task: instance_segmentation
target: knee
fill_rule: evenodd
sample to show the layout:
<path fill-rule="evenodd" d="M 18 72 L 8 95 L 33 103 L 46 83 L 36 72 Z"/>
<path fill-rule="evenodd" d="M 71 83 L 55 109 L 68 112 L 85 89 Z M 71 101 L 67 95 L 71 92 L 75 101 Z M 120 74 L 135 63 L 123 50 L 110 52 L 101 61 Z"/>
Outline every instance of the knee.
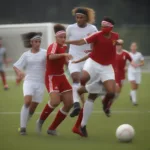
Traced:
<path fill-rule="evenodd" d="M 55 102 L 51 101 L 48 103 L 52 108 L 56 108 L 60 103 Z"/>

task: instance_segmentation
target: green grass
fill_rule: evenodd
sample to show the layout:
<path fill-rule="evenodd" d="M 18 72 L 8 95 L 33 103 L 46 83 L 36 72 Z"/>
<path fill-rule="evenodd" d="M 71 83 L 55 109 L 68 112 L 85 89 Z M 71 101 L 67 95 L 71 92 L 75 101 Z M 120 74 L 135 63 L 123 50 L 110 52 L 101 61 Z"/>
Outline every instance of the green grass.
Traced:
<path fill-rule="evenodd" d="M 28 136 L 20 136 L 17 131 L 17 129 L 19 126 L 19 114 L 2 114 L 2 112 L 20 112 L 21 107 L 23 103 L 22 92 L 22 84 L 18 87 L 15 86 L 15 83 L 9 82 L 10 87 L 10 91 L 3 91 L 2 86 L 0 86 L 0 150 L 48 150 L 46 149 L 55 150 L 79 150 L 83 149 L 88 150 L 125 150 L 150 150 L 150 88 L 150 74 L 146 73 L 148 74 L 143 74 L 143 80 L 138 93 L 139 106 L 135 107 L 131 105 L 129 98 L 129 94 L 130 88 L 128 83 L 125 85 L 119 98 L 114 104 L 112 108 L 113 112 L 111 117 L 109 118 L 106 117 L 103 112 L 97 113 L 93 113 L 89 121 L 88 126 L 89 138 L 82 138 L 72 133 L 71 130 L 76 120 L 69 117 L 59 126 L 58 131 L 61 135 L 57 137 L 49 136 L 45 133 L 48 127 L 54 118 L 54 114 L 51 115 L 46 121 L 43 127 L 42 135 L 37 135 L 35 131 L 35 123 L 40 114 L 35 114 L 29 122 L 28 127 Z M 116 140 L 115 133 L 116 129 L 119 125 L 124 123 L 128 123 L 132 125 L 135 129 L 136 133 L 134 140 L 130 143 L 121 143 Z M 46 93 L 42 104 L 38 106 L 37 112 L 41 112 L 48 99 L 48 95 Z M 94 111 L 101 111 L 101 103 L 98 98 L 94 107 Z"/>

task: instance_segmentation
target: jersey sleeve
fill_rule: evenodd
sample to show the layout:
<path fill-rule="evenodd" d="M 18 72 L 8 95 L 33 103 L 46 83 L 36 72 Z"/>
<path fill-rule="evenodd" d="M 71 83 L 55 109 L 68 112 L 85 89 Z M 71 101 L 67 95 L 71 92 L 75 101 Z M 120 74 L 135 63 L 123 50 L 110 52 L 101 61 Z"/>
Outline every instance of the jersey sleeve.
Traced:
<path fill-rule="evenodd" d="M 57 43 L 53 43 L 55 44 L 50 45 L 47 51 L 47 56 L 51 55 L 52 54 L 56 54 L 57 52 Z"/>
<path fill-rule="evenodd" d="M 143 61 L 144 60 L 144 56 L 140 53 L 140 60 Z"/>
<path fill-rule="evenodd" d="M 66 30 L 66 35 L 68 40 L 71 35 L 71 26 L 69 25 Z"/>
<path fill-rule="evenodd" d="M 85 38 L 84 39 L 87 44 L 91 43 L 95 43 L 97 40 L 97 36 L 98 34 L 97 33 L 93 33 L 93 34 Z"/>
<path fill-rule="evenodd" d="M 17 62 L 15 62 L 13 66 L 15 66 L 17 68 L 21 70 L 24 69 L 27 63 L 25 62 L 27 62 L 26 59 L 26 53 L 22 54 L 22 55 Z"/>
<path fill-rule="evenodd" d="M 131 63 L 132 59 L 132 58 L 128 52 L 126 52 L 126 56 L 127 60 L 129 60 Z"/>

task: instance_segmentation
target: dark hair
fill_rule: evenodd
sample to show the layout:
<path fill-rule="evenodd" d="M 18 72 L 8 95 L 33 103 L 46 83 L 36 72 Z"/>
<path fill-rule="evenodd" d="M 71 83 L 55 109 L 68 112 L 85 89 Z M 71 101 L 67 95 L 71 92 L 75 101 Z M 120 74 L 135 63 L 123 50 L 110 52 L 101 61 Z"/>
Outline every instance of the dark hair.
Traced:
<path fill-rule="evenodd" d="M 103 18 L 103 21 L 106 21 L 112 24 L 112 25 L 116 25 L 115 24 L 114 20 L 109 17 L 107 17 L 107 16 Z"/>
<path fill-rule="evenodd" d="M 37 35 L 42 36 L 42 33 L 40 32 L 30 32 L 28 33 L 22 34 L 22 39 L 24 43 L 24 47 L 29 48 L 33 47 L 32 46 L 30 42 L 31 38 L 32 38 Z"/>
<path fill-rule="evenodd" d="M 81 13 L 87 16 L 88 19 L 87 22 L 92 24 L 95 23 L 95 13 L 94 9 L 86 7 L 77 7 L 72 10 L 72 13 L 75 17 L 76 13 Z"/>
<path fill-rule="evenodd" d="M 54 27 L 54 32 L 57 33 L 57 32 L 62 30 L 65 31 L 66 31 L 66 30 L 65 26 L 64 26 L 60 24 L 55 24 Z"/>

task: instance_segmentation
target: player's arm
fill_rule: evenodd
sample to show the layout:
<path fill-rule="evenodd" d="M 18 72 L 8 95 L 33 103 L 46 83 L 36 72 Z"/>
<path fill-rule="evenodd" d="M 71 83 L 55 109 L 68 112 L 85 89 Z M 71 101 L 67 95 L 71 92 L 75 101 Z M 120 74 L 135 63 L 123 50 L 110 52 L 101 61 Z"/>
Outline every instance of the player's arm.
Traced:
<path fill-rule="evenodd" d="M 67 53 L 62 53 L 64 54 L 49 54 L 49 56 L 48 56 L 50 60 L 54 60 L 59 59 L 64 57 L 69 59 L 69 60 L 73 58 L 72 55 L 71 55 Z"/>
<path fill-rule="evenodd" d="M 77 63 L 87 60 L 89 57 L 89 55 L 86 55 L 86 56 L 76 61 L 72 61 L 72 63 Z"/>
<path fill-rule="evenodd" d="M 137 65 L 140 67 L 144 65 L 144 60 L 141 60 L 139 64 Z"/>
<path fill-rule="evenodd" d="M 98 33 L 97 35 L 98 31 L 97 33 L 91 35 L 83 39 L 70 41 L 67 41 L 64 43 L 68 44 L 79 45 L 80 46 L 81 45 L 88 44 L 96 42 L 97 38 Z"/>

